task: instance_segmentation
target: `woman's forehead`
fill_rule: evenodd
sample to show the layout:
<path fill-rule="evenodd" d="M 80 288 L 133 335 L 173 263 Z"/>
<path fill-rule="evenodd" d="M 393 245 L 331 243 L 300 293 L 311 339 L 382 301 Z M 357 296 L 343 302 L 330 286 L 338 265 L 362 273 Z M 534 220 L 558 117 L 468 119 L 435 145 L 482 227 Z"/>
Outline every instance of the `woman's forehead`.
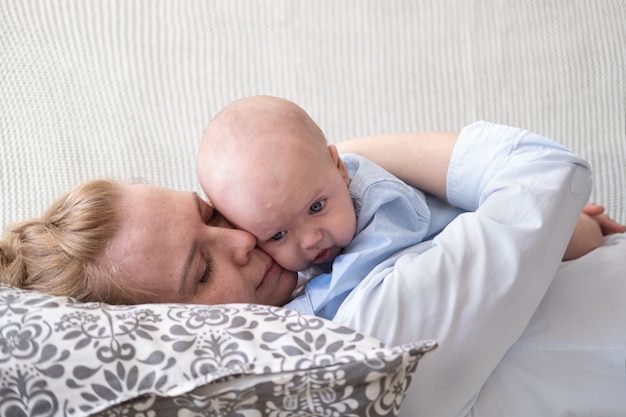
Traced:
<path fill-rule="evenodd" d="M 147 184 L 133 184 L 129 186 L 125 202 L 126 206 L 119 231 L 109 246 L 108 255 L 109 261 L 115 262 L 129 280 L 142 289 L 153 291 L 164 288 L 171 289 L 165 284 L 173 284 L 163 279 L 173 275 L 179 268 L 179 260 L 184 258 L 184 251 L 189 245 L 185 240 L 191 237 L 192 221 L 190 216 L 196 210 L 195 193 L 184 192 Z"/>
<path fill-rule="evenodd" d="M 126 194 L 122 201 L 121 224 L 121 233 L 139 235 L 141 239 L 155 239 L 160 235 L 164 233 L 166 228 L 178 230 L 184 229 L 187 224 L 191 227 L 192 220 L 197 208 L 195 193 L 174 190 L 163 187 L 146 184 L 134 184 L 129 186 Z"/>

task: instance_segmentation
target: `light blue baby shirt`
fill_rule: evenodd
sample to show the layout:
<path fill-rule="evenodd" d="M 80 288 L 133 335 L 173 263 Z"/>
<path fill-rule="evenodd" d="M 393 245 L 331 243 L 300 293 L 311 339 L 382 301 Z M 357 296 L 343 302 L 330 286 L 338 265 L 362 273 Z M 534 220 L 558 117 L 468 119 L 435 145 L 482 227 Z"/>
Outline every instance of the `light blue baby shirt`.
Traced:
<path fill-rule="evenodd" d="M 430 238 L 439 232 L 461 211 L 438 199 L 406 184 L 379 166 L 365 158 L 352 154 L 343 154 L 342 158 L 351 181 L 349 189 L 357 217 L 356 233 L 353 240 L 332 263 L 332 272 L 321 274 L 309 280 L 301 294 L 284 307 L 305 313 L 332 319 L 345 298 L 371 270 L 397 252 Z"/>

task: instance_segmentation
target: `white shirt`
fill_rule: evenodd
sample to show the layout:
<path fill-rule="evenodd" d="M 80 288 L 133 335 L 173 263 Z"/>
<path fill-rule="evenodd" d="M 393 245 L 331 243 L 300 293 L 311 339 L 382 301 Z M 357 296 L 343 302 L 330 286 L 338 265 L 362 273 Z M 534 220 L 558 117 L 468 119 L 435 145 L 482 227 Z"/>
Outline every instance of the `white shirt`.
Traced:
<path fill-rule="evenodd" d="M 591 174 L 587 163 L 559 144 L 528 131 L 478 121 L 462 130 L 452 155 L 447 178 L 447 195 L 452 204 L 472 212 L 461 214 L 432 241 L 422 243 L 406 250 L 374 269 L 355 289 L 338 310 L 335 321 L 377 337 L 392 345 L 433 338 L 439 345 L 436 350 L 422 358 L 402 409 L 402 416 L 461 416 L 469 414 L 482 386 L 525 329 L 550 286 L 579 215 L 590 194 Z"/>

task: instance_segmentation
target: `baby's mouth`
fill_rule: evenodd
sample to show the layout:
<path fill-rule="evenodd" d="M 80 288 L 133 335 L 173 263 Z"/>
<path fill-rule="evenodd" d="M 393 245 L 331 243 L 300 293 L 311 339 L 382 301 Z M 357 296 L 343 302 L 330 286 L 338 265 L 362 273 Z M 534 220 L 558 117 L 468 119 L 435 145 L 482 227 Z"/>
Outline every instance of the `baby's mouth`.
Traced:
<path fill-rule="evenodd" d="M 314 264 L 320 264 L 325 262 L 328 261 L 332 253 L 330 248 L 327 248 L 318 253 L 318 254 L 312 262 Z"/>

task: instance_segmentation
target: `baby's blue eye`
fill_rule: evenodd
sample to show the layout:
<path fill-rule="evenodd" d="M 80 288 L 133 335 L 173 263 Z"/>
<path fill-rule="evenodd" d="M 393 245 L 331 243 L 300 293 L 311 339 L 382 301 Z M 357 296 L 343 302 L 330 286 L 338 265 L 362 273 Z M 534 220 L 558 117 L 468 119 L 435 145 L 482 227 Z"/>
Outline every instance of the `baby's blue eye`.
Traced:
<path fill-rule="evenodd" d="M 324 207 L 325 203 L 325 200 L 321 200 L 311 205 L 310 210 L 311 212 L 316 213 L 320 212 Z"/>
<path fill-rule="evenodd" d="M 275 241 L 279 240 L 283 237 L 284 237 L 286 233 L 285 231 L 281 231 L 272 236 L 272 240 L 276 240 Z"/>

